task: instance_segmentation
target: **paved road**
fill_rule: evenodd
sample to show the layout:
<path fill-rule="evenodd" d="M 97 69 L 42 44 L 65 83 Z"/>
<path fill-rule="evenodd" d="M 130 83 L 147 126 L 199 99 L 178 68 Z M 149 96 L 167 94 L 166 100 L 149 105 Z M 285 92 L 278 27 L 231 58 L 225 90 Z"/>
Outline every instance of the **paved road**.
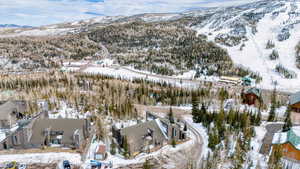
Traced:
<path fill-rule="evenodd" d="M 195 146 L 195 149 L 192 149 L 195 151 L 191 152 L 194 154 L 194 158 L 196 162 L 196 168 L 200 168 L 202 163 L 202 158 L 203 154 L 201 153 L 203 153 L 202 149 L 203 145 L 203 139 L 201 133 L 195 128 L 190 124 L 187 122 L 186 122 L 189 129 L 195 136 L 196 138 L 194 146 Z"/>
<path fill-rule="evenodd" d="M 262 154 L 269 154 L 271 147 L 274 134 L 275 133 L 281 131 L 281 130 L 283 126 L 283 124 L 268 124 L 266 127 L 267 131 L 263 139 L 263 143 L 261 147 L 260 152 Z"/>

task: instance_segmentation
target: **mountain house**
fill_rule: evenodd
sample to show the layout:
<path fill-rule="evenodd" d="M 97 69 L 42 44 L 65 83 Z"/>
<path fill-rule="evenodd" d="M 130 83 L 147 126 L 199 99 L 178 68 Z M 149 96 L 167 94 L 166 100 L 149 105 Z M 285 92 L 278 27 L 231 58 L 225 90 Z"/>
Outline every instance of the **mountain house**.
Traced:
<path fill-rule="evenodd" d="M 121 148 L 124 148 L 125 142 L 126 140 L 127 142 L 130 157 L 133 157 L 143 152 L 149 153 L 157 150 L 165 145 L 170 144 L 174 140 L 176 142 L 183 141 L 187 139 L 187 132 L 185 128 L 183 123 L 176 121 L 178 122 L 171 123 L 169 119 L 165 118 L 161 118 L 147 111 L 146 121 L 138 124 L 123 128 L 120 128 L 115 125 L 112 128 L 113 136 Z"/>
<path fill-rule="evenodd" d="M 300 113 L 300 91 L 298 92 L 297 92 L 293 94 L 289 97 L 289 105 L 292 111 L 293 112 Z"/>
<path fill-rule="evenodd" d="M 261 104 L 262 99 L 261 94 L 261 90 L 257 88 L 251 88 L 244 91 L 243 89 L 241 96 L 242 96 L 242 100 L 243 104 L 253 105 L 258 106 Z"/>
<path fill-rule="evenodd" d="M 7 137 L 0 142 L 0 150 L 9 149 L 11 148 L 16 149 L 37 148 L 41 148 L 45 146 L 56 147 L 66 147 L 70 148 L 77 149 L 81 148 L 84 140 L 89 137 L 90 129 L 89 121 L 85 119 L 35 119 L 28 123 L 30 124 L 18 128 L 15 132 L 10 133 Z"/>
<path fill-rule="evenodd" d="M 292 127 L 288 132 L 275 133 L 273 139 L 272 144 L 275 145 L 281 145 L 282 153 L 284 157 L 290 159 L 300 161 L 300 126 L 294 126 L 296 127 Z"/>

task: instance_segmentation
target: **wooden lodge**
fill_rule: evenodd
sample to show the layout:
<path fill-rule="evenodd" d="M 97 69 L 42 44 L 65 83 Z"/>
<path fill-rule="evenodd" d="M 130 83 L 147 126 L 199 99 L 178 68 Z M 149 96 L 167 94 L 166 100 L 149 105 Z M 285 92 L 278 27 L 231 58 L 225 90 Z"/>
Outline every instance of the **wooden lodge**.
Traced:
<path fill-rule="evenodd" d="M 242 100 L 243 104 L 253 105 L 257 105 L 256 106 L 260 104 L 261 100 L 261 90 L 257 88 L 251 88 L 245 91 L 243 89 L 242 94 Z"/>
<path fill-rule="evenodd" d="M 287 132 L 275 133 L 273 139 L 272 144 L 275 145 L 282 145 L 280 146 L 281 148 L 283 157 L 294 160 L 300 161 L 300 126 L 296 126 L 298 127 L 293 127 Z"/>
<path fill-rule="evenodd" d="M 293 113 L 294 112 L 300 113 L 300 92 L 295 92 L 297 93 L 292 94 L 289 99 L 289 105 Z"/>

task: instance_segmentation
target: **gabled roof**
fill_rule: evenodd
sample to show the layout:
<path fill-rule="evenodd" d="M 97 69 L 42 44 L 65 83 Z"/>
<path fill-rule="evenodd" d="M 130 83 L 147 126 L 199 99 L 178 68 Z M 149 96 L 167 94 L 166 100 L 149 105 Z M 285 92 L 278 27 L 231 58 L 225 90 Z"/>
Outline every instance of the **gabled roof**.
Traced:
<path fill-rule="evenodd" d="M 289 104 L 292 105 L 300 102 L 300 91 L 298 92 L 297 92 L 293 94 L 289 97 Z"/>
<path fill-rule="evenodd" d="M 127 137 L 128 141 L 131 143 L 139 145 L 143 145 L 145 137 L 149 131 L 149 130 L 153 131 L 153 134 L 155 138 L 159 138 L 165 140 L 169 139 L 168 138 L 164 131 L 164 127 L 161 123 L 159 119 L 154 119 L 156 120 L 153 120 L 142 123 L 128 127 L 121 129 L 121 134 Z"/>
<path fill-rule="evenodd" d="M 245 94 L 254 94 L 258 97 L 261 97 L 261 90 L 257 88 L 253 88 L 255 87 L 251 88 L 247 90 L 246 90 Z"/>
<path fill-rule="evenodd" d="M 32 133 L 31 142 L 35 144 L 38 143 L 43 143 L 45 138 L 44 131 L 48 128 L 52 131 L 63 131 L 62 143 L 71 143 L 73 140 L 73 135 L 75 132 L 79 132 L 79 134 L 83 136 L 83 131 L 85 124 L 85 120 L 83 119 L 37 119 L 34 123 L 32 127 Z"/>
<path fill-rule="evenodd" d="M 275 144 L 282 144 L 289 143 L 293 145 L 297 150 L 300 150 L 300 126 L 296 126 L 298 127 L 293 127 L 287 132 L 275 133 L 273 139 L 272 143 Z"/>

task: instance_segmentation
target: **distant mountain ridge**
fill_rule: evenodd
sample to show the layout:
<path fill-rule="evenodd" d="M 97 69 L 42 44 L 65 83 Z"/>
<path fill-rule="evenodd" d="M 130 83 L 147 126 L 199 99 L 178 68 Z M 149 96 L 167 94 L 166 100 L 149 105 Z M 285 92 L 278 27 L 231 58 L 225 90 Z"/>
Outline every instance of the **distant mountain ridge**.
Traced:
<path fill-rule="evenodd" d="M 196 44 L 189 46 L 182 39 L 172 46 L 171 42 L 175 42 L 181 37 L 185 37 L 185 40 L 190 40 L 203 35 L 203 44 L 208 41 L 214 44 L 212 46 L 225 49 L 234 65 L 251 70 L 251 71 L 260 75 L 263 79 L 260 85 L 264 88 L 273 88 L 276 81 L 277 89 L 300 90 L 300 0 L 264 0 L 238 6 L 230 7 L 211 8 L 199 10 L 193 10 L 181 13 L 149 13 L 130 16 L 102 16 L 80 21 L 44 26 L 39 28 L 25 29 L 20 28 L 13 31 L 0 33 L 0 37 L 35 36 L 46 36 L 50 37 L 82 33 L 89 34 L 94 31 L 94 37 L 90 36 L 90 38 L 107 46 L 111 52 L 116 49 L 115 44 L 124 44 L 121 49 L 115 53 L 117 58 L 126 52 L 139 56 L 148 56 L 147 52 L 151 50 L 152 54 L 158 53 L 158 56 L 164 56 L 153 61 L 157 66 L 162 61 L 166 61 L 167 57 L 174 57 L 175 55 L 168 51 L 165 57 L 164 47 L 171 43 L 170 49 L 176 47 L 179 52 L 185 49 L 187 54 L 186 61 L 194 56 L 195 62 L 184 69 L 193 70 L 202 66 L 203 58 L 203 54 L 208 58 L 212 53 L 195 52 L 190 54 L 190 51 L 193 51 Z M 166 67 L 174 70 L 176 58 L 170 59 Z M 210 65 L 208 69 L 213 69 L 224 70 L 225 65 L 227 66 L 232 64 L 220 64 L 216 67 Z M 179 32 L 170 34 L 166 33 L 171 30 L 178 31 L 180 27 L 182 33 L 179 37 Z M 130 64 L 134 65 L 139 60 L 135 59 Z M 117 39 L 123 39 L 123 42 L 115 41 Z M 156 35 L 153 29 L 160 33 Z M 168 43 L 168 38 L 173 40 Z M 126 56 L 131 59 L 134 56 Z M 137 55 L 137 50 L 141 52 Z M 179 63 L 180 70 L 182 65 Z M 147 59 L 152 60 L 149 56 Z M 214 59 L 210 58 L 209 62 Z"/>
<path fill-rule="evenodd" d="M 0 28 L 34 28 L 32 26 L 24 25 L 9 24 L 0 24 Z"/>

